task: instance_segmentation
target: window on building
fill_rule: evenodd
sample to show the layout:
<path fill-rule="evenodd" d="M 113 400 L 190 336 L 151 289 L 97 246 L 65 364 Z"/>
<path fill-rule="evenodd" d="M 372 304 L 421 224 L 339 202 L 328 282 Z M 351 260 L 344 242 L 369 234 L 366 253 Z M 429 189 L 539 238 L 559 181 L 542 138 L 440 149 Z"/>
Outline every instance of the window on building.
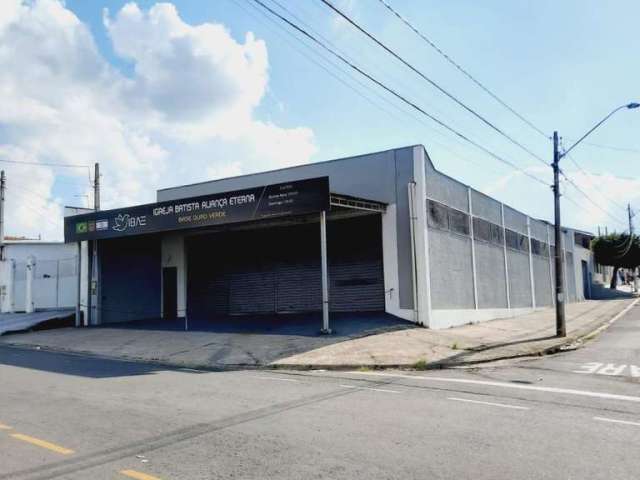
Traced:
<path fill-rule="evenodd" d="M 503 232 L 503 228 L 500 226 L 492 223 L 491 225 L 490 223 L 491 235 L 491 242 L 502 247 L 504 244 Z"/>
<path fill-rule="evenodd" d="M 518 248 L 520 251 L 527 252 L 528 254 L 529 248 L 529 240 L 526 236 L 521 234 L 517 234 L 518 236 Z"/>
<path fill-rule="evenodd" d="M 469 220 L 469 215 L 463 212 L 453 209 L 449 209 L 449 227 L 452 231 L 456 233 L 465 235 L 469 235 L 470 231 Z"/>
<path fill-rule="evenodd" d="M 544 255 L 543 254 L 543 242 L 540 241 L 536 239 L 532 238 L 531 241 L 531 248 L 532 254 L 540 256 Z"/>
<path fill-rule="evenodd" d="M 435 201 L 429 200 L 428 203 L 428 226 L 436 228 L 445 229 L 449 229 L 447 210 L 446 206 Z"/>
<path fill-rule="evenodd" d="M 519 249 L 519 245 L 518 234 L 512 230 L 506 229 L 505 233 L 506 235 L 506 245 L 507 247 L 512 249 L 517 250 Z"/>
<path fill-rule="evenodd" d="M 474 237 L 476 240 L 480 240 L 488 242 L 492 241 L 491 240 L 491 224 L 487 221 L 480 218 L 474 217 L 473 220 L 474 233 Z"/>

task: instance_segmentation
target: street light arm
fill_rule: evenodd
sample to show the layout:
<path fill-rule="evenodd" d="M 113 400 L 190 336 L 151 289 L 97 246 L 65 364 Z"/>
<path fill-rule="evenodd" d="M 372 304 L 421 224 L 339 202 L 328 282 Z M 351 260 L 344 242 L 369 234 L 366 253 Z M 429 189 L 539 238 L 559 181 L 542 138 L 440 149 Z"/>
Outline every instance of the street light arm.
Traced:
<path fill-rule="evenodd" d="M 637 108 L 637 104 L 633 103 L 623 105 L 615 109 L 605 117 L 592 128 L 578 140 L 569 148 L 562 153 L 560 153 L 560 158 L 563 158 L 565 156 L 588 136 L 619 110 L 626 108 Z"/>

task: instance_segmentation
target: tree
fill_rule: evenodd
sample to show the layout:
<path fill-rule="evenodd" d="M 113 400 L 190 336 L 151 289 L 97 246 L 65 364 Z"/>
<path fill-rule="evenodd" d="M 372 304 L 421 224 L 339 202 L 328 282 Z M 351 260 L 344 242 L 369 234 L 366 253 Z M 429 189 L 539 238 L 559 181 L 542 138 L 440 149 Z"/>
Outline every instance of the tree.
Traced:
<path fill-rule="evenodd" d="M 634 269 L 640 265 L 640 238 L 634 235 L 630 235 L 626 233 L 613 233 L 605 236 L 599 236 L 593 239 L 591 243 L 591 249 L 594 254 L 595 260 L 598 264 L 610 266 L 614 268 L 610 284 L 610 288 L 614 289 L 617 285 L 617 276 L 619 268 L 627 268 Z"/>

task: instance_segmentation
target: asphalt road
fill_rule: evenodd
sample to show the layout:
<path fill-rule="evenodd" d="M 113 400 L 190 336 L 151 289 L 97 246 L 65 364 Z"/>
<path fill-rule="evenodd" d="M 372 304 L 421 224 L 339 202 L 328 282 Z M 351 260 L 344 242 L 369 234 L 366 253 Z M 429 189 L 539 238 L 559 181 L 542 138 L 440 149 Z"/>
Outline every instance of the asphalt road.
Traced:
<path fill-rule="evenodd" d="M 386 478 L 411 479 L 466 478 L 483 479 L 638 479 L 640 472 L 640 370 L 640 343 L 640 307 L 635 307 L 604 333 L 582 349 L 549 357 L 470 370 L 418 372 L 284 372 L 250 371 L 207 372 L 165 369 L 151 365 L 4 347 L 0 348 L 0 479 L 228 479 Z"/>

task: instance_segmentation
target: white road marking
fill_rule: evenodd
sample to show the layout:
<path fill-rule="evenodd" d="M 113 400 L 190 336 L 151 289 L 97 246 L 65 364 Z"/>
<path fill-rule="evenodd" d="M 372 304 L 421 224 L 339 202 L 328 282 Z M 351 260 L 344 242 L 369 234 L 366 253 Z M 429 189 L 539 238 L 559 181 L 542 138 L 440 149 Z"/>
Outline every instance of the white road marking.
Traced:
<path fill-rule="evenodd" d="M 628 373 L 631 377 L 636 378 L 640 377 L 640 366 L 623 364 L 614 364 L 612 363 L 606 364 L 599 362 L 592 362 L 581 365 L 579 370 L 573 370 L 573 373 L 586 374 L 596 374 L 610 376 L 624 376 L 627 369 L 628 369 Z"/>
<path fill-rule="evenodd" d="M 627 425 L 640 426 L 640 422 L 625 421 L 625 420 L 612 419 L 603 417 L 593 417 L 594 420 L 606 422 L 623 424 Z"/>
<path fill-rule="evenodd" d="M 356 375 L 360 375 L 399 378 L 424 381 L 454 383 L 487 386 L 502 388 L 533 391 L 551 393 L 563 394 L 622 401 L 636 402 L 640 403 L 640 397 L 636 396 L 623 395 L 610 393 L 570 389 L 519 384 L 493 381 L 487 381 L 457 378 L 440 377 L 432 376 L 427 377 L 421 376 L 373 372 L 358 372 L 354 371 L 349 373 Z"/>
<path fill-rule="evenodd" d="M 523 410 L 529 410 L 529 408 L 527 407 L 513 405 L 505 404 L 490 402 L 467 399 L 455 397 L 448 397 L 449 400 L 479 404 L 498 407 L 505 408 Z"/>
<path fill-rule="evenodd" d="M 594 374 L 602 367 L 603 363 L 597 362 L 589 362 L 591 363 L 586 363 L 580 366 L 580 370 L 575 370 L 571 371 L 574 373 L 585 374 Z"/>
<path fill-rule="evenodd" d="M 342 385 L 341 383 L 340 387 L 345 388 L 364 390 L 369 390 L 379 392 L 388 393 L 392 393 L 397 394 L 401 393 L 400 391 L 385 389 L 370 387 L 364 387 L 349 385 Z"/>
<path fill-rule="evenodd" d="M 264 380 L 270 380 L 287 382 L 291 382 L 302 383 L 301 380 L 287 378 L 260 376 L 253 375 L 249 377 L 252 378 Z"/>

